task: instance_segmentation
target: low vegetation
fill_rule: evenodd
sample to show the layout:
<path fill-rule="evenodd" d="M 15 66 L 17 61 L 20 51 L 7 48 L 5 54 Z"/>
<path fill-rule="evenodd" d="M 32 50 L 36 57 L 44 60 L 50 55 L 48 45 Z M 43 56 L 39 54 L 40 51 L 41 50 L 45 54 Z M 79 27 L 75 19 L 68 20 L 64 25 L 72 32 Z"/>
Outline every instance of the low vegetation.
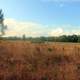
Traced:
<path fill-rule="evenodd" d="M 32 43 L 25 41 L 14 41 L 4 40 L 6 41 L 1 40 L 0 43 L 0 80 L 79 80 L 80 74 L 80 44 L 78 43 L 52 43 L 54 42 L 50 43 L 40 43 L 42 44 L 38 43 Z"/>

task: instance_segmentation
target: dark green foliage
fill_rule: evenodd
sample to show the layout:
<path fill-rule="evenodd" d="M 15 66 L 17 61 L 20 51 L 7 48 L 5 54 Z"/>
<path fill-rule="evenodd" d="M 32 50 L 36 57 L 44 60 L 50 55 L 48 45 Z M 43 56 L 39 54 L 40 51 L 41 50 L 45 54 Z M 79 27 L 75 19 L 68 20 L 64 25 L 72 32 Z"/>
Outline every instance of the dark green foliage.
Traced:
<path fill-rule="evenodd" d="M 51 48 L 47 48 L 49 49 L 47 50 L 51 52 L 53 50 Z"/>
<path fill-rule="evenodd" d="M 1 32 L 0 36 L 3 36 L 5 33 L 5 29 L 7 29 L 7 26 L 4 25 L 4 14 L 2 12 L 2 8 L 0 11 L 0 32 Z"/>
<path fill-rule="evenodd" d="M 67 37 L 69 42 L 77 42 L 78 40 L 78 36 L 76 35 L 71 35 L 73 36 L 69 36 Z"/>
<path fill-rule="evenodd" d="M 0 11 L 0 23 L 2 23 L 4 19 L 4 16 L 2 12 L 2 8 Z"/>
<path fill-rule="evenodd" d="M 0 40 L 24 40 L 29 41 L 33 43 L 42 43 L 55 42 L 80 42 L 80 36 L 78 35 L 69 35 L 67 36 L 65 35 L 57 37 L 36 37 L 34 38 L 30 37 L 26 37 L 25 33 L 22 37 L 15 37 L 17 36 L 11 37 L 1 37 Z"/>

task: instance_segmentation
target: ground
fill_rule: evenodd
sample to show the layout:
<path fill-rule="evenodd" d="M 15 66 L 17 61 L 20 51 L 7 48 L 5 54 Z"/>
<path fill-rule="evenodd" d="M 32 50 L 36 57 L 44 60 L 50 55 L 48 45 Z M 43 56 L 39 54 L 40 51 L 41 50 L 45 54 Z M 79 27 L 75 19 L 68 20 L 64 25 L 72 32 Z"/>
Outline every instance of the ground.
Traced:
<path fill-rule="evenodd" d="M 80 44 L 78 43 L 53 43 L 55 42 L 51 43 L 33 43 L 25 41 L 17 41 L 3 40 L 5 41 L 0 41 L 0 80 L 80 80 Z"/>

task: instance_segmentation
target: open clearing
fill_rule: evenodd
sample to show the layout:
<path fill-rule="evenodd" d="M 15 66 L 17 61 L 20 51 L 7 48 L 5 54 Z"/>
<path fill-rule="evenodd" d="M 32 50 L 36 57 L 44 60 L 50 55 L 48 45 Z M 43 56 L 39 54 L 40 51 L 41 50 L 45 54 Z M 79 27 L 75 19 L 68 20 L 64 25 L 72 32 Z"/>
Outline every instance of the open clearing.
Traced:
<path fill-rule="evenodd" d="M 80 80 L 80 44 L 78 43 L 32 43 L 25 41 L 8 41 L 4 40 L 6 41 L 0 41 L 0 80 Z"/>

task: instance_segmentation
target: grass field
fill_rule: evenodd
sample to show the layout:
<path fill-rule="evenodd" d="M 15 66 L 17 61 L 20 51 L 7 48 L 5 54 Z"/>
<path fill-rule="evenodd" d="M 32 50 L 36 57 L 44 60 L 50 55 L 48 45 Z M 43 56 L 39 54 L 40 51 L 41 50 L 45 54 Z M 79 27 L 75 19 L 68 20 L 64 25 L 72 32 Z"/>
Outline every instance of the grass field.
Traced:
<path fill-rule="evenodd" d="M 32 43 L 25 41 L 8 41 L 4 40 L 6 41 L 0 41 L 0 80 L 80 80 L 80 44 L 78 43 Z"/>

